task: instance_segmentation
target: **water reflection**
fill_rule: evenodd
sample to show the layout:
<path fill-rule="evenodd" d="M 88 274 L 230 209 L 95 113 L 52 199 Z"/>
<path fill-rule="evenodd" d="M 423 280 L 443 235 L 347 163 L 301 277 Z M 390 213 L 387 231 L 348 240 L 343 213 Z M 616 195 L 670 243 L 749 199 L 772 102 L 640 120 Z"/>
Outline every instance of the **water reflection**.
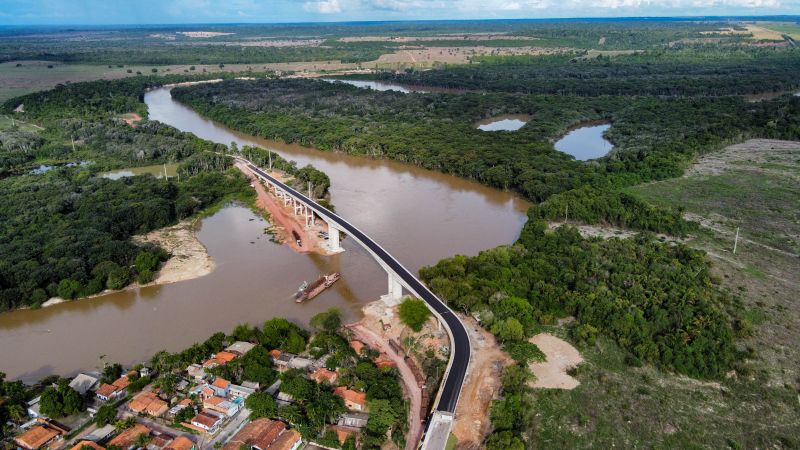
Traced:
<path fill-rule="evenodd" d="M 603 136 L 604 132 L 610 128 L 611 124 L 600 124 L 602 125 L 585 126 L 572 130 L 555 143 L 555 148 L 560 151 L 574 156 L 577 160 L 588 160 L 603 157 L 615 147 L 607 140 Z"/>

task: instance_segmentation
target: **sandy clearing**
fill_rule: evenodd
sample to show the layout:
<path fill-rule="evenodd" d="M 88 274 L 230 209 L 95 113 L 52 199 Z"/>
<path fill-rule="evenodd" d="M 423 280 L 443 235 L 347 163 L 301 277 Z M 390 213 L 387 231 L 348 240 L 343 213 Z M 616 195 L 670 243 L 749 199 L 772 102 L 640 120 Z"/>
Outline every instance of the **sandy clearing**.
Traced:
<path fill-rule="evenodd" d="M 573 389 L 580 384 L 578 380 L 567 374 L 567 370 L 583 362 L 583 358 L 573 346 L 565 341 L 548 333 L 542 333 L 533 337 L 528 341 L 538 346 L 546 356 L 546 362 L 529 363 L 529 368 L 537 378 L 530 385 L 535 388 Z"/>
<path fill-rule="evenodd" d="M 138 123 L 142 121 L 142 117 L 136 113 L 126 113 L 121 116 L 121 119 L 124 121 L 130 126 L 135 128 Z"/>
<path fill-rule="evenodd" d="M 456 417 L 452 432 L 458 440 L 458 449 L 479 449 L 492 428 L 489 413 L 492 401 L 498 394 L 502 386 L 502 374 L 505 368 L 513 362 L 509 356 L 501 350 L 500 346 L 493 335 L 479 325 L 474 318 L 458 314 L 465 326 L 469 336 L 472 351 L 469 369 L 461 393 L 456 411 Z"/>
<path fill-rule="evenodd" d="M 745 161 L 751 163 L 780 163 L 792 164 L 796 161 L 800 152 L 800 142 L 792 141 L 764 139 L 752 139 L 742 143 L 729 146 L 721 150 L 703 156 L 685 172 L 684 177 L 696 175 L 718 175 L 733 169 L 741 170 L 746 169 L 751 170 L 752 166 L 745 166 L 735 163 L 739 161 Z"/>
<path fill-rule="evenodd" d="M 187 32 L 178 32 L 175 34 L 180 34 L 192 38 L 208 38 L 212 37 L 233 35 L 236 33 L 224 32 L 198 31 L 189 31 Z"/>
<path fill-rule="evenodd" d="M 166 284 L 198 278 L 206 275 L 212 272 L 214 268 L 214 263 L 206 248 L 195 235 L 195 222 L 187 220 L 173 226 L 153 231 L 143 236 L 135 236 L 134 240 L 141 243 L 147 242 L 157 244 L 172 254 L 171 258 L 163 265 L 152 284 Z"/>

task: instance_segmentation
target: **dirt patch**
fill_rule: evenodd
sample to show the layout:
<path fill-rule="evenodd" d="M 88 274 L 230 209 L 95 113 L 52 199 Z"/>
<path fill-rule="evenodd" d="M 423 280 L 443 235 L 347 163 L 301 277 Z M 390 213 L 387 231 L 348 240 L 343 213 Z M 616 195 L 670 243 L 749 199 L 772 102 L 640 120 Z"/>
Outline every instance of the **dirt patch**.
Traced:
<path fill-rule="evenodd" d="M 174 226 L 154 231 L 142 236 L 136 236 L 134 240 L 141 243 L 154 243 L 171 253 L 172 257 L 162 266 L 152 284 L 167 284 L 202 277 L 212 272 L 214 268 L 214 263 L 203 244 L 196 237 L 194 221 L 184 221 Z"/>
<path fill-rule="evenodd" d="M 142 121 L 142 117 L 139 115 L 135 113 L 126 113 L 119 117 L 124 121 L 124 122 L 130 126 L 135 128 L 136 127 L 138 123 Z"/>
<path fill-rule="evenodd" d="M 693 175 L 718 175 L 733 170 L 746 170 L 769 171 L 769 167 L 754 167 L 753 163 L 761 165 L 767 164 L 788 165 L 796 164 L 800 155 L 800 142 L 764 139 L 752 139 L 743 143 L 729 146 L 721 151 L 708 154 L 703 156 L 685 172 L 684 177 L 689 177 Z M 750 163 L 746 165 L 740 164 L 743 162 Z"/>
<path fill-rule="evenodd" d="M 573 389 L 580 384 L 578 380 L 567 374 L 567 370 L 583 362 L 583 358 L 576 348 L 565 341 L 547 333 L 541 333 L 528 340 L 539 347 L 546 357 L 546 361 L 530 363 L 529 368 L 536 378 L 530 385 L 535 388 Z"/>
<path fill-rule="evenodd" d="M 467 330 L 472 351 L 470 364 L 466 379 L 463 385 L 456 412 L 456 417 L 452 431 L 453 435 L 458 439 L 458 449 L 479 449 L 492 428 L 489 415 L 492 400 L 496 397 L 502 387 L 502 374 L 505 368 L 514 361 L 503 351 L 493 335 L 481 327 L 473 318 L 459 315 Z"/>
<path fill-rule="evenodd" d="M 505 33 L 489 33 L 459 34 L 445 34 L 430 36 L 363 36 L 343 37 L 337 40 L 343 42 L 397 42 L 404 43 L 424 41 L 480 41 L 503 40 L 537 40 L 538 38 L 527 36 L 510 35 Z"/>
<path fill-rule="evenodd" d="M 564 53 L 573 50 L 566 48 L 546 48 L 530 46 L 522 47 L 501 47 L 479 46 L 451 47 L 424 47 L 410 46 L 406 48 L 400 48 L 395 52 L 381 55 L 377 60 L 363 63 L 362 67 L 377 68 L 384 68 L 401 63 L 417 66 L 429 66 L 435 63 L 467 63 L 473 57 L 487 55 L 509 56 L 518 55 L 548 55 Z"/>

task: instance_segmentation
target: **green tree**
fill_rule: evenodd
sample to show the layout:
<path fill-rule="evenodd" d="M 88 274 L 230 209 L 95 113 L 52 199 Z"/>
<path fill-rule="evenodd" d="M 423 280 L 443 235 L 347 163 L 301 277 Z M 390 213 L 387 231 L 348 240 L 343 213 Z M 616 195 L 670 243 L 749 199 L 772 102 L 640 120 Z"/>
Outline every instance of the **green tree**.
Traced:
<path fill-rule="evenodd" d="M 117 411 L 115 407 L 110 404 L 104 404 L 99 408 L 95 417 L 95 420 L 98 426 L 102 427 L 106 425 L 114 423 L 116 421 Z"/>
<path fill-rule="evenodd" d="M 331 308 L 326 311 L 319 313 L 312 317 L 309 323 L 313 327 L 318 330 L 325 331 L 329 333 L 335 333 L 341 326 L 341 314 L 339 310 L 335 308 Z"/>
<path fill-rule="evenodd" d="M 399 311 L 400 319 L 413 330 L 419 332 L 431 314 L 431 313 L 426 304 L 422 300 L 416 299 L 406 299 L 400 304 Z"/>
<path fill-rule="evenodd" d="M 511 431 L 501 431 L 490 434 L 486 444 L 486 450 L 525 450 L 525 445 L 521 439 Z"/>
<path fill-rule="evenodd" d="M 57 292 L 59 297 L 66 299 L 72 299 L 76 298 L 81 287 L 79 282 L 72 279 L 64 279 L 59 282 Z"/>
<path fill-rule="evenodd" d="M 277 404 L 272 396 L 265 392 L 258 392 L 250 395 L 245 401 L 246 407 L 251 410 L 251 417 L 254 418 L 268 417 L 266 418 L 274 417 L 277 410 Z"/>

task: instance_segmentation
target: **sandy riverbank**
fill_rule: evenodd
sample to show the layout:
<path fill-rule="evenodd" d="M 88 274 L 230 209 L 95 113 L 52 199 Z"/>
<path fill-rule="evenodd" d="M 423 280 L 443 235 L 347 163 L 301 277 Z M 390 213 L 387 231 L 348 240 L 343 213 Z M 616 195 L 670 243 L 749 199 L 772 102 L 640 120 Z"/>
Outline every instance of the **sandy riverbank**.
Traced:
<path fill-rule="evenodd" d="M 199 240 L 196 235 L 196 221 L 188 220 L 173 226 L 153 231 L 143 236 L 135 236 L 134 241 L 142 243 L 154 243 L 171 253 L 172 257 L 163 264 L 152 284 L 166 284 L 198 278 L 207 275 L 213 271 L 214 263 L 206 248 Z"/>

